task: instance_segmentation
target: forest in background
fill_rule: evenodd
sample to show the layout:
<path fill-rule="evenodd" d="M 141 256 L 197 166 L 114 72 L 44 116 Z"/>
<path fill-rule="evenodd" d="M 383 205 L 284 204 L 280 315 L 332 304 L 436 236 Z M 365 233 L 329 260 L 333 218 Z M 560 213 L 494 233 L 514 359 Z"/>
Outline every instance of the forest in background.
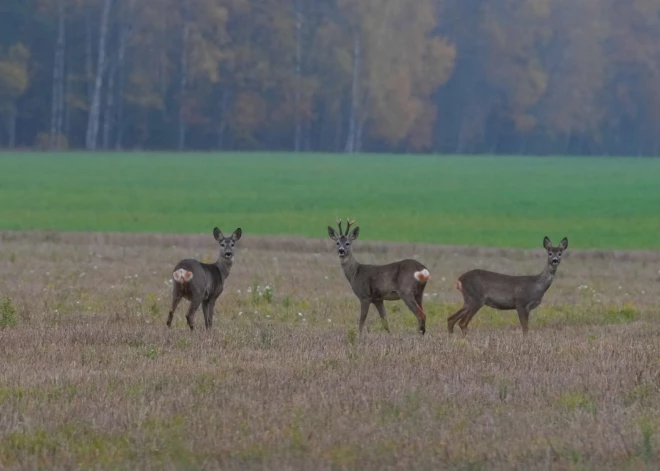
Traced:
<path fill-rule="evenodd" d="M 50 149 L 114 149 L 261 150 L 351 152 L 659 155 L 660 151 L 660 3 L 656 0 L 53 0 L 1 0 L 0 5 L 0 147 Z"/>

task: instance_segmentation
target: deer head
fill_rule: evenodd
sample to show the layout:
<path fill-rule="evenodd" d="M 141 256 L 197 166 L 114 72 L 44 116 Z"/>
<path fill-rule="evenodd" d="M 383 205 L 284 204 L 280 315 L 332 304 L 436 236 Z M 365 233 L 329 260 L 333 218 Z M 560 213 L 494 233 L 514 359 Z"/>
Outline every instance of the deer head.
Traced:
<path fill-rule="evenodd" d="M 553 247 L 550 239 L 546 236 L 543 240 L 543 247 L 547 250 L 548 254 L 548 264 L 554 267 L 557 267 L 561 261 L 561 257 L 563 252 L 568 247 L 568 241 L 566 237 L 563 238 L 558 247 Z"/>
<path fill-rule="evenodd" d="M 351 243 L 358 238 L 359 232 L 359 226 L 354 228 L 349 234 L 350 227 L 355 221 L 355 219 L 351 220 L 347 219 L 347 227 L 345 232 L 343 234 L 341 218 L 337 222 L 339 230 L 339 234 L 330 226 L 328 226 L 328 236 L 336 242 L 337 250 L 339 257 L 343 258 L 351 255 Z"/>
<path fill-rule="evenodd" d="M 220 258 L 224 258 L 226 260 L 232 260 L 234 255 L 234 251 L 235 243 L 241 238 L 242 234 L 242 229 L 238 228 L 232 233 L 230 237 L 225 237 L 219 228 L 215 227 L 213 231 L 214 238 L 217 240 L 220 245 Z"/>

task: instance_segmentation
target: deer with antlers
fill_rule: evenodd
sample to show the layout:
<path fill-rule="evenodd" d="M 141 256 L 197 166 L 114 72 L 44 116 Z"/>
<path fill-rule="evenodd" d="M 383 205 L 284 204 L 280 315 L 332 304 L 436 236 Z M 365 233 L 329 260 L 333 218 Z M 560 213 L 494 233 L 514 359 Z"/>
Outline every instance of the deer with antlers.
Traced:
<path fill-rule="evenodd" d="M 426 314 L 422 306 L 424 290 L 430 275 L 426 267 L 418 261 L 411 259 L 406 259 L 383 265 L 371 265 L 359 263 L 354 257 L 352 251 L 352 244 L 359 236 L 359 226 L 349 231 L 355 220 L 347 220 L 347 228 L 343 233 L 341 219 L 336 221 L 339 229 L 339 234 L 329 225 L 328 234 L 336 243 L 337 251 L 343 271 L 360 303 L 361 309 L 359 324 L 359 330 L 361 334 L 371 304 L 374 304 L 380 316 L 384 329 L 390 332 L 386 317 L 387 313 L 384 306 L 384 301 L 402 300 L 418 319 L 418 331 L 423 335 L 426 330 Z"/>

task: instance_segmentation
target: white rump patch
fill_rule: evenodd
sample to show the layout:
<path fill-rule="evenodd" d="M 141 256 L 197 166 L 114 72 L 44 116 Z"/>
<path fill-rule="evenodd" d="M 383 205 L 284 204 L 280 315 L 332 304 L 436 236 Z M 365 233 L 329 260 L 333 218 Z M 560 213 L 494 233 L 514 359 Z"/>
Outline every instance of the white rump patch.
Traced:
<path fill-rule="evenodd" d="M 182 268 L 173 272 L 173 279 L 177 282 L 182 284 L 186 282 L 189 282 L 193 277 L 193 273 Z"/>
<path fill-rule="evenodd" d="M 430 279 L 430 272 L 426 269 L 424 269 L 420 271 L 417 271 L 414 273 L 414 277 L 417 281 L 421 282 L 426 281 Z"/>

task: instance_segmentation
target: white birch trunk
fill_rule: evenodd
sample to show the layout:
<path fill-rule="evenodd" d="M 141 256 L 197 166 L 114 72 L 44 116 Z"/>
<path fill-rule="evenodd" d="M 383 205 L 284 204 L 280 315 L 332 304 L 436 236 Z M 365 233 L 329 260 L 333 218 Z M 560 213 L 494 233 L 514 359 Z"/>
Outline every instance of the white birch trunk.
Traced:
<path fill-rule="evenodd" d="M 110 140 L 115 118 L 114 111 L 115 111 L 114 100 L 114 86 L 115 82 L 116 66 L 114 65 L 109 69 L 106 101 L 103 124 L 103 148 L 107 150 L 110 148 Z"/>
<path fill-rule="evenodd" d="M 294 141 L 294 146 L 295 152 L 301 152 L 302 130 L 301 103 L 302 83 L 302 38 L 303 16 L 301 0 L 295 0 L 296 40 L 295 75 L 295 118 Z"/>
<path fill-rule="evenodd" d="M 53 72 L 53 86 L 51 116 L 50 140 L 49 147 L 52 149 L 61 148 L 61 137 L 63 129 L 64 84 L 65 25 L 64 16 L 64 6 L 62 0 L 58 4 L 58 33 L 55 50 Z"/>
<path fill-rule="evenodd" d="M 185 112 L 184 107 L 188 76 L 188 44 L 190 29 L 189 17 L 190 9 L 190 0 L 183 0 L 184 4 L 183 13 L 183 22 L 181 44 L 180 84 L 179 95 L 179 118 L 178 141 L 178 150 L 185 150 L 186 131 Z"/>
<path fill-rule="evenodd" d="M 361 44 L 359 32 L 356 30 L 354 39 L 353 62 L 353 72 L 351 98 L 351 108 L 349 120 L 347 142 L 345 148 L 345 152 L 350 153 L 356 152 L 356 145 L 358 136 L 359 112 L 359 97 L 360 91 L 359 82 L 361 74 Z"/>
<path fill-rule="evenodd" d="M 100 31 L 98 57 L 96 75 L 94 86 L 94 90 L 89 114 L 86 138 L 86 146 L 87 150 L 95 150 L 97 146 L 97 140 L 100 121 L 101 102 L 101 98 L 103 83 L 103 78 L 106 67 L 106 43 L 108 31 L 108 26 L 109 16 L 112 0 L 105 0 L 103 6 Z"/>

